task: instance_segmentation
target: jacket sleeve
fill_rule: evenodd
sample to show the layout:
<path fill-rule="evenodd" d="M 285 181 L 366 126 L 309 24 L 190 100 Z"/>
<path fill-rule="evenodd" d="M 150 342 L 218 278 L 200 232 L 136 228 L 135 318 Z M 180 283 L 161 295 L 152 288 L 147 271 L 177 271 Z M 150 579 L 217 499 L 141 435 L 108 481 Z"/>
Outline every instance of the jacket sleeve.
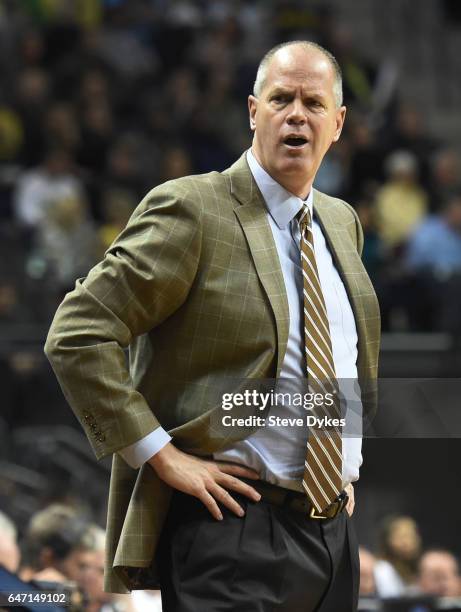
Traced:
<path fill-rule="evenodd" d="M 165 184 L 151 191 L 135 210 L 127 226 L 107 251 L 103 260 L 91 270 L 86 278 L 77 280 L 75 289 L 66 295 L 55 315 L 45 345 L 45 351 L 67 400 L 83 427 L 98 459 L 123 449 L 156 429 L 159 424 L 146 400 L 133 386 L 128 369 L 124 350 L 135 336 L 145 333 L 161 323 L 185 301 L 197 271 L 201 245 L 201 211 L 197 204 L 181 197 L 177 182 Z"/>

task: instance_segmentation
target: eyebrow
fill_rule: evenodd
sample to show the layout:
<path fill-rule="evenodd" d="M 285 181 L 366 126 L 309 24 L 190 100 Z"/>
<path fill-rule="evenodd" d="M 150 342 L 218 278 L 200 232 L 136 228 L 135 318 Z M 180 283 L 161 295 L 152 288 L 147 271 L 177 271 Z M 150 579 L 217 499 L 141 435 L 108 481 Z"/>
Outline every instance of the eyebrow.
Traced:
<path fill-rule="evenodd" d="M 287 94 L 292 93 L 293 90 L 289 88 L 281 86 L 276 86 L 274 89 L 269 91 L 269 95 L 273 95 L 283 93 L 283 94 Z"/>
<path fill-rule="evenodd" d="M 293 88 L 278 85 L 273 90 L 269 90 L 268 97 L 272 97 L 276 95 L 282 94 L 287 95 L 293 95 Z M 307 96 L 302 96 L 308 98 L 320 101 L 324 101 L 325 97 L 321 92 L 315 91 L 307 94 Z"/>

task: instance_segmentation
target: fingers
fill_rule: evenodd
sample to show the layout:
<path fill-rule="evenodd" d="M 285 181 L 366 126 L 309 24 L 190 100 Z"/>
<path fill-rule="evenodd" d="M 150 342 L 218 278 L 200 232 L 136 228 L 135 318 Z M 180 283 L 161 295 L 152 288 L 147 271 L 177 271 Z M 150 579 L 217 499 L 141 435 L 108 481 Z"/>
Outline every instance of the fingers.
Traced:
<path fill-rule="evenodd" d="M 222 520 L 223 516 L 220 509 L 213 496 L 204 488 L 201 493 L 197 495 L 198 499 L 203 503 L 213 517 L 217 520 Z"/>
<path fill-rule="evenodd" d="M 261 495 L 250 485 L 230 475 L 222 473 L 216 477 L 216 482 L 217 482 L 224 487 L 230 489 L 247 497 L 254 501 L 258 501 L 261 499 Z"/>
<path fill-rule="evenodd" d="M 196 497 L 202 502 L 214 518 L 218 520 L 223 520 L 223 515 L 217 503 L 217 500 L 239 517 L 243 517 L 245 513 L 243 509 L 231 495 L 227 490 L 220 486 L 215 482 L 209 482 L 206 487 L 196 493 Z"/>
<path fill-rule="evenodd" d="M 349 500 L 347 504 L 346 505 L 346 511 L 350 517 L 351 516 L 352 516 L 354 510 L 355 504 L 356 503 L 352 500 Z"/>
<path fill-rule="evenodd" d="M 348 501 L 346 505 L 346 510 L 350 517 L 351 516 L 352 516 L 355 506 L 355 502 L 354 489 L 352 484 L 350 484 L 345 487 L 345 490 L 349 497 Z"/>
<path fill-rule="evenodd" d="M 228 474 L 216 470 L 203 481 L 203 486 L 196 490 L 195 495 L 203 502 L 214 518 L 218 520 L 222 520 L 222 514 L 217 503 L 219 502 L 235 514 L 240 517 L 244 516 L 245 512 L 238 502 L 232 496 L 227 489 L 232 490 L 254 501 L 259 501 L 262 497 L 255 489 L 246 483 Z"/>
<path fill-rule="evenodd" d="M 209 491 L 213 497 L 225 506 L 231 511 L 239 517 L 243 517 L 245 513 L 243 509 L 227 490 L 220 486 L 216 483 L 209 486 Z"/>
<path fill-rule="evenodd" d="M 256 471 L 246 467 L 240 465 L 215 462 L 220 471 L 227 474 L 249 478 L 255 480 L 259 479 L 259 475 Z"/>

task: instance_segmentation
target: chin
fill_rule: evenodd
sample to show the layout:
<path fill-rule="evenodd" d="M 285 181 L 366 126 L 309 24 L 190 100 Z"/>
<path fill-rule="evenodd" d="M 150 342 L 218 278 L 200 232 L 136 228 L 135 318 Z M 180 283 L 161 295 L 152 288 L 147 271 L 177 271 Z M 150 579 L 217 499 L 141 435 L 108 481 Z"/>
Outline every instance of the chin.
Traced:
<path fill-rule="evenodd" d="M 301 172 L 307 176 L 311 176 L 312 166 L 311 161 L 304 158 L 299 157 L 286 160 L 282 163 L 280 169 L 282 173 L 287 174 L 292 174 L 301 173 Z"/>

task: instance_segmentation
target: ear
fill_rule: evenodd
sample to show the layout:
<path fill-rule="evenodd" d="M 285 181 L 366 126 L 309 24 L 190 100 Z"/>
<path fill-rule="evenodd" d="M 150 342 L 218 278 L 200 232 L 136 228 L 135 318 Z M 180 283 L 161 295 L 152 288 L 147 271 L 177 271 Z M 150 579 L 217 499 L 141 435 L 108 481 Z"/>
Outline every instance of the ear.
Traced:
<path fill-rule="evenodd" d="M 250 125 L 250 129 L 255 132 L 256 126 L 256 116 L 258 103 L 258 99 L 253 95 L 249 95 L 248 100 L 249 117 Z"/>
<path fill-rule="evenodd" d="M 337 142 L 339 140 L 342 130 L 345 118 L 346 112 L 346 108 L 345 106 L 341 106 L 336 112 L 336 125 L 333 138 L 333 142 Z"/>

